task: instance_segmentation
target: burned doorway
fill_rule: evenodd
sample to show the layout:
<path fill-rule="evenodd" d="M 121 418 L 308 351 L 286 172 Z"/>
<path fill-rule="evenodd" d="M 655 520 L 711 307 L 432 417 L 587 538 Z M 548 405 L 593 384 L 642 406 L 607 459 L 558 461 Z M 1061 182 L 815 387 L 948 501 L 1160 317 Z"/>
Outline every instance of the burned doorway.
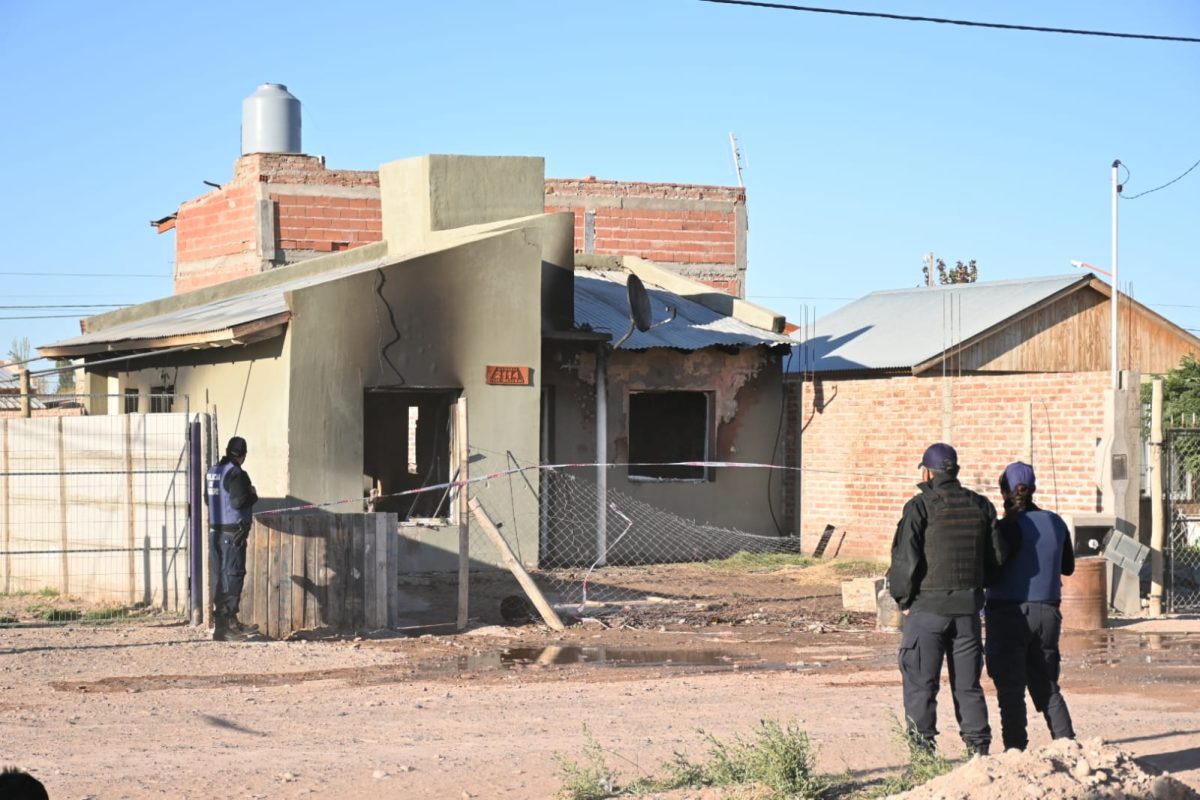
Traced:
<path fill-rule="evenodd" d="M 369 510 L 397 513 L 401 520 L 449 520 L 454 516 L 449 489 L 444 487 L 456 472 L 452 447 L 454 419 L 453 406 L 460 392 L 456 390 L 434 389 L 395 389 L 372 387 L 364 392 L 363 470 L 365 494 Z"/>

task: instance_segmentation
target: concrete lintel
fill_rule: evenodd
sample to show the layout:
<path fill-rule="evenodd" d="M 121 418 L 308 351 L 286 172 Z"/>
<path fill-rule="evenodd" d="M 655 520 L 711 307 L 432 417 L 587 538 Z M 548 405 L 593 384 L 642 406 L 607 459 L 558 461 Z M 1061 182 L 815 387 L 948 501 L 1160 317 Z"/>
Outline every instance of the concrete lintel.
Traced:
<path fill-rule="evenodd" d="M 359 186 L 348 186 L 317 184 L 266 183 L 269 193 L 273 195 L 305 196 L 310 197 L 330 197 L 346 199 L 380 199 L 380 190 L 378 186 L 363 185 Z"/>
<path fill-rule="evenodd" d="M 615 197 L 568 194 L 556 192 L 545 196 L 545 204 L 554 207 L 615 208 L 663 211 L 729 212 L 736 207 L 744 207 L 744 203 L 737 203 L 727 200 L 712 200 L 685 198 Z"/>

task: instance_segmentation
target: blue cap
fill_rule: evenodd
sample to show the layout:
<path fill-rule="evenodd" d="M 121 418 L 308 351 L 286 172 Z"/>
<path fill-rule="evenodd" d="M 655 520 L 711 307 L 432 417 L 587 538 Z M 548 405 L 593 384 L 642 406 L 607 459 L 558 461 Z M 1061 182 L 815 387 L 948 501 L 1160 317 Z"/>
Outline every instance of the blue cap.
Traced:
<path fill-rule="evenodd" d="M 1012 491 L 1017 486 L 1023 484 L 1027 486 L 1032 494 L 1036 489 L 1036 482 L 1034 469 L 1031 465 L 1018 461 L 1010 464 L 1006 467 L 1001 477 L 1000 482 L 1002 491 Z"/>
<path fill-rule="evenodd" d="M 935 471 L 943 471 L 958 467 L 956 450 L 950 445 L 940 442 L 929 446 L 924 452 L 921 463 L 922 467 Z"/>

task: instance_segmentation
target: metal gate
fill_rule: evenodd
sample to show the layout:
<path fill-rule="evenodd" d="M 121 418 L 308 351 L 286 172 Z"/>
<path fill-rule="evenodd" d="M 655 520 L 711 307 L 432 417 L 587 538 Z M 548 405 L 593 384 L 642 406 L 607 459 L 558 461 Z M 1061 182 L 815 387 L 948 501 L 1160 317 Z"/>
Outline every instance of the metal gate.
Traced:
<path fill-rule="evenodd" d="M 1165 483 L 1166 518 L 1168 526 L 1164 555 L 1165 560 L 1164 589 L 1167 612 L 1200 611 L 1200 428 L 1172 428 L 1165 435 L 1166 461 Z"/>
<path fill-rule="evenodd" d="M 0 414 L 0 624 L 44 624 L 48 622 L 106 621 L 156 615 L 186 616 L 189 611 L 189 431 L 186 398 L 152 395 L 151 413 L 138 413 L 126 397 L 81 397 L 54 405 L 42 402 L 28 417 Z"/>

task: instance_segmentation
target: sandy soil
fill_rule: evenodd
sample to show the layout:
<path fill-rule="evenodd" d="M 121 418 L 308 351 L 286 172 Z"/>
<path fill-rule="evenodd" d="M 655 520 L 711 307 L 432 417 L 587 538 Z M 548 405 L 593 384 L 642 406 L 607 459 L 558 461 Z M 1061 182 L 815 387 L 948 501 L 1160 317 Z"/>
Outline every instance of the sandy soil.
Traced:
<path fill-rule="evenodd" d="M 749 733 L 761 718 L 795 719 L 818 745 L 821 770 L 870 780 L 900 769 L 906 754 L 888 731 L 901 711 L 894 635 L 874 632 L 871 617 L 841 612 L 835 572 L 760 576 L 731 575 L 669 609 L 643 608 L 579 624 L 559 635 L 539 626 L 483 627 L 466 634 L 284 642 L 214 643 L 183 623 L 146 621 L 0 630 L 0 762 L 28 769 L 44 781 L 52 798 L 247 797 L 550 798 L 561 785 L 555 754 L 580 759 L 587 729 L 609 753 L 609 763 L 629 778 L 655 770 L 678 749 L 699 757 L 705 749 L 698 728 L 722 736 Z M 1126 628 L 1066 639 L 1064 688 L 1081 737 L 1099 737 L 1131 754 L 1150 772 L 1168 770 L 1189 785 L 1200 784 L 1200 637 L 1184 626 L 1148 635 Z M 943 688 L 940 743 L 951 756 L 961 754 L 948 692 Z M 1049 742 L 1037 719 L 1030 729 L 1034 748 Z M 998 724 L 994 695 L 988 694 L 994 725 Z"/>

